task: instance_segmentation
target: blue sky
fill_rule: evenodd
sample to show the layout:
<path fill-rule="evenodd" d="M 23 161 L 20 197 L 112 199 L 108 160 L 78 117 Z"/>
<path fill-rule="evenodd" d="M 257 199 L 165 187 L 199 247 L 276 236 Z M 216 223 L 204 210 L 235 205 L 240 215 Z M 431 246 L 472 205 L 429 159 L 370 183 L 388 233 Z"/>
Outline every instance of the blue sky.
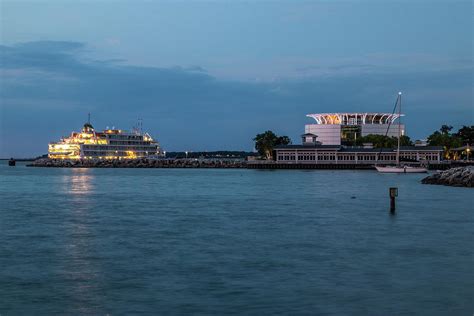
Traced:
<path fill-rule="evenodd" d="M 473 42 L 472 1 L 460 1 L 197 1 L 6 1 L 0 0 L 0 157 L 37 155 L 47 152 L 47 143 L 80 128 L 90 111 L 95 128 L 110 126 L 129 128 L 141 117 L 146 129 L 156 136 L 166 150 L 214 150 L 221 149 L 252 150 L 252 138 L 256 133 L 269 129 L 288 135 L 297 143 L 303 131 L 307 113 L 349 111 L 390 111 L 398 90 L 403 91 L 408 134 L 413 138 L 423 138 L 444 123 L 457 127 L 473 123 Z"/>

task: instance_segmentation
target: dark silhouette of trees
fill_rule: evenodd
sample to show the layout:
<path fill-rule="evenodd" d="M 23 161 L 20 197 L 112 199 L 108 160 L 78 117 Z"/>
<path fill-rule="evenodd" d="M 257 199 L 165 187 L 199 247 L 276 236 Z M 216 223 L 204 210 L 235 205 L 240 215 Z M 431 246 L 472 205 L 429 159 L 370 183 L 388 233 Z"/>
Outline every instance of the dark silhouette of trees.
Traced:
<path fill-rule="evenodd" d="M 397 147 L 398 142 L 396 137 L 391 137 L 383 135 L 370 134 L 365 136 L 359 137 L 356 141 L 356 145 L 360 146 L 366 143 L 372 143 L 375 148 L 392 148 Z M 404 135 L 400 137 L 400 146 L 412 146 L 413 144 L 411 140 L 408 136 Z"/>
<path fill-rule="evenodd" d="M 429 145 L 434 146 L 443 146 L 445 153 L 445 158 L 449 159 L 454 157 L 455 152 L 452 152 L 452 149 L 459 147 L 463 145 L 469 144 L 469 140 L 473 141 L 472 140 L 473 136 L 473 127 L 463 126 L 463 128 L 459 129 L 457 133 L 451 133 L 453 126 L 443 125 L 438 131 L 436 131 L 429 136 L 428 137 L 428 141 Z"/>
<path fill-rule="evenodd" d="M 255 143 L 255 148 L 259 153 L 261 155 L 265 157 L 265 159 L 272 159 L 273 155 L 273 147 L 280 145 L 287 145 L 291 143 L 291 139 L 287 136 L 278 136 L 273 132 L 268 130 L 263 133 L 259 134 L 258 133 L 254 139 Z"/>
<path fill-rule="evenodd" d="M 463 145 L 468 145 L 466 144 L 473 145 L 474 143 L 474 125 L 470 125 L 472 126 L 464 126 L 458 130 L 458 131 L 455 135 L 460 139 Z"/>

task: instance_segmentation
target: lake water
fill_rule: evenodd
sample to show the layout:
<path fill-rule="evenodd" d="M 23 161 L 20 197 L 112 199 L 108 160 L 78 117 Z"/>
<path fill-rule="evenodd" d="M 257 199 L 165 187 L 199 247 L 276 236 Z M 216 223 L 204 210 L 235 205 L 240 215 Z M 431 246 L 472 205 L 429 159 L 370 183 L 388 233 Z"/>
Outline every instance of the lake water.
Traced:
<path fill-rule="evenodd" d="M 77 169 L 27 168 L 21 162 L 14 168 L 2 161 L 0 170 L 0 314 L 78 315 L 167 314 L 234 314 L 415 315 L 472 315 L 474 308 L 474 234 L 473 189 L 423 185 L 418 181 L 425 175 L 384 175 L 372 171 L 310 170 L 150 169 Z M 390 216 L 388 190 L 392 185 L 399 188 L 396 215 Z"/>

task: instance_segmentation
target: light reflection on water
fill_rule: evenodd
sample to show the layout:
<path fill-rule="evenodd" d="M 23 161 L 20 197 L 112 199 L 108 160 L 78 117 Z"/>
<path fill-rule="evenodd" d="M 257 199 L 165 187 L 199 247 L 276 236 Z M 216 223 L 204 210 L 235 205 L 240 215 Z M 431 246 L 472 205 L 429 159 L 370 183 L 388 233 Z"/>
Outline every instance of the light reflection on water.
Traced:
<path fill-rule="evenodd" d="M 64 214 L 69 217 L 69 229 L 65 246 L 65 257 L 63 271 L 61 271 L 63 277 L 71 283 L 71 291 L 70 295 L 74 297 L 73 309 L 83 313 L 97 313 L 97 307 L 100 301 L 100 296 L 96 294 L 100 284 L 99 278 L 101 271 L 100 266 L 97 261 L 97 256 L 95 248 L 95 232 L 90 228 L 95 226 L 90 224 L 94 217 L 94 207 L 93 196 L 95 185 L 95 177 L 92 169 L 80 168 L 75 169 L 70 169 L 70 174 L 67 174 L 62 177 L 64 191 L 68 201 L 70 214 Z"/>
<path fill-rule="evenodd" d="M 93 184 L 94 176 L 91 169 L 85 168 L 75 168 L 71 170 L 72 175 L 66 174 L 63 177 L 63 181 L 65 185 L 65 189 L 72 195 L 77 195 L 90 194 L 93 189 Z"/>

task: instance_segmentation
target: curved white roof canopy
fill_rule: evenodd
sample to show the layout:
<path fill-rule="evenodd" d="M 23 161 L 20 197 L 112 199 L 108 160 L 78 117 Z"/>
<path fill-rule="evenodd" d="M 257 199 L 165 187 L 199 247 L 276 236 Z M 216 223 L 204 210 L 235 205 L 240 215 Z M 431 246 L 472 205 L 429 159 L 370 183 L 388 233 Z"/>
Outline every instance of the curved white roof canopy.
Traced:
<path fill-rule="evenodd" d="M 378 124 L 387 124 L 392 123 L 400 117 L 400 114 L 385 113 L 368 112 L 364 113 L 329 113 L 309 114 L 305 115 L 316 120 L 317 124 L 328 125 L 355 125 Z M 401 116 L 405 116 L 402 113 Z"/>

